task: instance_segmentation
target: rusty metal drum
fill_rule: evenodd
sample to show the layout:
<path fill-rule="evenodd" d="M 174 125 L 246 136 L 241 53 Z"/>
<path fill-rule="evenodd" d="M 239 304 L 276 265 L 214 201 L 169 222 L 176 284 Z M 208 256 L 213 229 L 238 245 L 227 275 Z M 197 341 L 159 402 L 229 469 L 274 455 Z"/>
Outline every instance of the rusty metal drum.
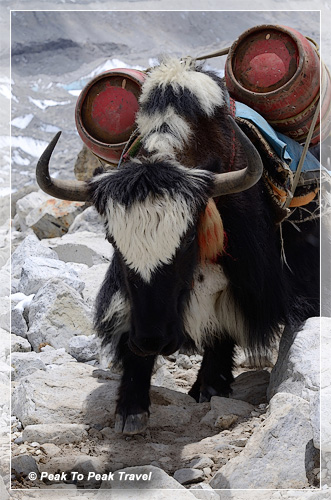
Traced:
<path fill-rule="evenodd" d="M 225 69 L 225 75 L 227 86 L 231 95 L 236 99 L 250 106 L 258 112 L 277 130 L 291 137 L 299 142 L 304 142 L 312 120 L 320 93 L 320 59 L 315 45 L 295 29 L 284 26 L 268 25 L 260 25 L 245 31 L 231 46 L 227 59 Z M 314 131 L 311 145 L 319 143 L 319 118 Z M 327 72 L 326 79 L 330 77 Z"/>
<path fill-rule="evenodd" d="M 138 101 L 142 85 L 145 79 L 145 74 L 139 70 L 118 68 L 104 72 L 92 79 L 83 89 L 77 101 L 75 113 L 76 126 L 81 139 L 94 154 L 108 163 L 116 164 L 119 160 L 123 150 L 135 127 L 135 117 L 139 107 Z"/>

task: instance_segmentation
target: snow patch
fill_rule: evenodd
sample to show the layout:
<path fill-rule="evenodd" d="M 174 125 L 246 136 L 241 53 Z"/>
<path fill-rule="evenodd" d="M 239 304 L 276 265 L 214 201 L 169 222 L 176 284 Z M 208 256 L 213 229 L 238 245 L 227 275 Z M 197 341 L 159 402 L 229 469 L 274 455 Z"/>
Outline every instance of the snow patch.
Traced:
<path fill-rule="evenodd" d="M 13 136 L 11 139 L 12 148 L 19 148 L 26 153 L 36 158 L 39 158 L 46 148 L 48 144 L 46 141 L 34 139 L 34 138 L 22 136 Z M 10 144 L 10 137 L 8 137 L 9 141 Z"/>
<path fill-rule="evenodd" d="M 79 96 L 80 92 L 90 81 L 92 79 L 101 73 L 113 69 L 118 69 L 122 68 L 129 69 L 136 69 L 142 71 L 146 69 L 141 66 L 137 65 L 133 66 L 128 64 L 121 60 L 114 58 L 116 59 L 109 59 L 100 65 L 87 75 L 84 76 L 78 80 L 72 82 L 68 84 L 56 84 L 60 87 L 68 91 L 68 93 L 74 96 Z M 157 63 L 157 59 L 149 60 Z"/>
<path fill-rule="evenodd" d="M 34 116 L 33 114 L 26 114 L 28 115 L 20 116 L 15 118 L 11 121 L 11 125 L 12 125 L 20 129 L 25 129 L 30 123 Z"/>
<path fill-rule="evenodd" d="M 23 313 L 24 309 L 29 307 L 32 301 L 35 294 L 28 295 L 28 296 L 20 292 L 18 293 L 12 294 L 10 297 L 12 301 L 19 301 L 14 308 L 15 309 Z"/>
<path fill-rule="evenodd" d="M 48 109 L 46 108 L 54 106 L 65 105 L 70 104 L 70 101 L 56 101 L 47 99 L 41 100 L 33 99 L 33 98 L 29 96 L 28 98 L 31 103 L 32 103 L 39 108 L 43 110 Z"/>
<path fill-rule="evenodd" d="M 27 158 L 23 158 L 19 155 L 18 151 L 14 150 L 12 154 L 12 160 L 15 164 L 19 165 L 26 166 L 30 164 L 30 162 Z"/>

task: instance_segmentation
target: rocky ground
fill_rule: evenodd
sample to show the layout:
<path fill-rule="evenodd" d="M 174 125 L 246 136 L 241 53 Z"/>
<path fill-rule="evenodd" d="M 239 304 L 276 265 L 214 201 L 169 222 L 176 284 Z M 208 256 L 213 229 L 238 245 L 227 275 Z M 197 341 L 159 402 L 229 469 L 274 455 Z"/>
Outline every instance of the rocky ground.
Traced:
<path fill-rule="evenodd" d="M 100 356 L 100 346 L 92 331 L 93 302 L 112 255 L 112 248 L 104 239 L 101 222 L 94 208 L 82 204 L 56 201 L 38 190 L 17 199 L 12 231 L 11 359 L 12 389 L 12 478 L 12 488 L 52 488 L 69 484 L 71 488 L 104 488 L 115 484 L 86 478 L 88 472 L 107 473 L 139 466 L 152 473 L 151 488 L 159 484 L 158 475 L 162 469 L 164 487 L 184 486 L 199 496 L 200 489 L 318 488 L 320 478 L 319 447 L 319 318 L 309 320 L 293 342 L 285 331 L 280 347 L 282 356 L 272 371 L 270 361 L 265 368 L 253 369 L 242 352 L 238 352 L 238 365 L 231 399 L 213 397 L 210 403 L 197 404 L 187 393 L 195 378 L 202 357 L 177 353 L 167 358 L 160 357 L 152 380 L 150 425 L 144 435 L 125 437 L 114 433 L 114 411 L 119 375 L 105 356 Z M 0 321 L 3 336 L 9 336 L 9 314 L 3 309 Z M 52 479 L 39 480 L 41 473 L 55 474 L 60 471 L 68 474 L 64 482 Z M 73 470 L 84 476 L 80 481 L 71 480 Z M 37 480 L 28 480 L 31 472 L 37 473 Z"/>
<path fill-rule="evenodd" d="M 91 327 L 94 298 L 111 257 L 111 249 L 104 239 L 101 226 L 93 210 L 79 204 L 55 203 L 36 189 L 34 171 L 37 157 L 57 130 L 64 130 L 52 164 L 52 170 L 62 177 L 71 177 L 81 143 L 75 130 L 74 111 L 77 94 L 93 72 L 123 64 L 146 67 L 161 53 L 200 55 L 226 46 L 244 30 L 257 24 L 274 23 L 291 25 L 314 38 L 319 38 L 319 13 L 265 11 L 245 13 L 128 13 L 13 13 L 12 38 L 12 233 L 8 231 L 8 212 L 1 209 L 0 245 L 0 321 L 2 344 L 0 352 L 0 446 L 2 452 L 0 464 L 0 498 L 8 499 L 7 489 L 11 479 L 15 498 L 35 498 L 32 488 L 43 489 L 43 498 L 59 498 L 59 489 L 66 488 L 65 498 L 74 498 L 84 489 L 85 498 L 109 498 L 108 488 L 174 488 L 178 499 L 266 499 L 263 488 L 280 490 L 268 493 L 269 498 L 328 498 L 331 472 L 331 439 L 329 411 L 331 378 L 328 370 L 331 326 L 329 319 L 322 320 L 322 446 L 319 437 L 319 319 L 311 318 L 294 340 L 285 335 L 280 347 L 281 356 L 275 367 L 252 368 L 240 351 L 231 400 L 214 397 L 210 403 L 198 404 L 186 394 L 199 367 L 200 357 L 180 354 L 160 359 L 153 377 L 151 418 L 148 431 L 143 435 L 128 438 L 116 435 L 113 431 L 115 394 L 119 376 L 108 359 L 99 355 L 100 349 Z M 150 482 L 121 482 L 118 474 L 111 480 L 86 479 L 88 472 L 120 471 L 153 474 Z M 1 158 L 1 208 L 8 207 L 8 162 L 4 153 Z M 54 473 L 68 472 L 66 481 L 39 480 L 41 472 Z M 12 245 L 12 288 L 10 292 L 8 253 L 10 240 Z M 1 151 L 7 151 L 9 138 L 3 135 L 0 143 Z M 9 474 L 8 442 L 10 429 L 12 470 Z M 212 67 L 223 69 L 224 58 L 212 60 Z M 8 385 L 10 372 L 12 377 L 11 418 Z M 76 482 L 69 476 L 73 470 L 84 476 Z M 5 80 L 0 82 L 2 97 L 7 98 Z M 126 490 L 125 499 L 137 498 L 137 493 Z M 169 498 L 168 493 L 161 490 L 153 498 Z M 37 480 L 28 480 L 28 472 L 37 473 Z M 124 497 L 113 489 L 111 499 Z M 301 491 L 281 492 L 283 488 L 297 488 Z M 322 464 L 318 459 L 322 448 Z M 318 490 L 320 479 L 324 489 Z M 236 489 L 255 490 L 250 493 Z"/>

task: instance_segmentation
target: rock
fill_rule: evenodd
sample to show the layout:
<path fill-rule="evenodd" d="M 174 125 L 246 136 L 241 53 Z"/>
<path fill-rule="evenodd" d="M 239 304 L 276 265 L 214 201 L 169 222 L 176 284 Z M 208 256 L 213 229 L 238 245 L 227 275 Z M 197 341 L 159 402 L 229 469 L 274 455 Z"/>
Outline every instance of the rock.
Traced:
<path fill-rule="evenodd" d="M 43 443 L 40 448 L 42 452 L 51 457 L 54 457 L 60 454 L 61 452 L 61 448 L 52 443 Z"/>
<path fill-rule="evenodd" d="M 151 495 L 149 495 L 148 490 L 157 489 L 157 500 L 169 500 L 169 489 L 176 489 L 176 500 L 195 500 L 195 497 L 188 492 L 183 486 L 161 469 L 150 465 L 144 466 L 130 467 L 119 470 L 114 473 L 114 481 L 106 481 L 102 483 L 101 488 L 94 499 L 99 500 L 109 498 L 109 492 L 105 495 L 102 489 L 112 488 L 111 499 L 114 500 L 124 499 L 123 490 L 125 490 L 125 500 L 135 500 L 140 497 L 136 490 L 143 490 L 143 497 L 152 500 L 155 496 L 155 492 L 151 491 Z M 125 474 L 132 475 L 141 474 L 140 480 L 124 480 Z M 143 480 L 143 475 L 147 475 L 147 478 L 151 477 L 151 480 Z M 132 488 L 132 492 L 128 491 Z M 164 492 L 160 490 L 166 490 Z"/>
<path fill-rule="evenodd" d="M 89 207 L 76 217 L 74 221 L 68 230 L 68 234 L 77 232 L 86 231 L 103 235 L 105 234 L 105 227 L 103 219 L 97 211 L 94 206 Z"/>
<path fill-rule="evenodd" d="M 102 474 L 105 470 L 106 464 L 101 458 L 87 455 L 81 455 L 74 462 L 71 470 L 79 473 L 84 475 L 83 481 L 80 481 L 80 485 L 84 485 L 85 488 L 89 486 L 94 486 L 98 483 L 101 483 L 101 480 L 96 477 L 97 474 Z M 96 475 L 89 480 L 88 478 L 91 473 Z"/>
<path fill-rule="evenodd" d="M 105 277 L 107 271 L 109 267 L 109 263 L 104 263 L 102 264 L 97 264 L 90 267 L 85 268 L 78 272 L 79 277 L 85 284 L 84 291 L 83 289 L 82 295 L 87 304 L 94 306 L 98 292 L 100 289 L 103 281 Z"/>
<path fill-rule="evenodd" d="M 19 380 L 12 394 L 12 412 L 22 423 L 24 427 L 36 424 L 87 424 L 101 429 L 107 426 L 113 426 L 117 387 L 118 383 L 114 381 L 110 381 L 100 384 L 98 380 L 92 376 L 93 367 L 77 362 L 53 366 L 45 371 L 37 371 Z"/>
<path fill-rule="evenodd" d="M 50 198 L 39 204 L 33 210 L 26 215 L 25 222 L 27 227 L 32 229 L 40 239 L 59 237 L 66 233 L 77 215 L 82 212 L 85 206 L 85 202 L 75 202 L 64 200 L 59 200 L 54 198 Z"/>
<path fill-rule="evenodd" d="M 39 190 L 30 193 L 23 197 L 18 200 L 16 204 L 16 211 L 18 218 L 20 227 L 23 233 L 30 227 L 26 220 L 27 216 L 37 207 L 41 206 L 45 202 L 52 199 L 52 198 L 41 190 Z"/>
<path fill-rule="evenodd" d="M 72 362 L 76 362 L 76 359 L 66 352 L 64 348 L 56 349 L 48 345 L 41 348 L 41 352 L 37 354 L 46 366 L 51 365 L 59 365 L 68 363 Z"/>
<path fill-rule="evenodd" d="M 14 457 L 13 456 L 11 463 L 11 467 L 14 472 L 17 476 L 21 476 L 26 477 L 32 472 L 36 473 L 39 478 L 39 470 L 37 464 L 35 460 L 32 456 L 26 455 L 22 455 Z"/>
<path fill-rule="evenodd" d="M 265 370 L 259 370 L 255 371 L 251 371 L 242 373 L 236 377 L 234 382 L 231 386 L 232 390 L 231 398 L 247 402 L 253 405 L 256 405 L 267 401 L 267 391 L 270 378 L 269 372 Z"/>
<path fill-rule="evenodd" d="M 10 317 L 10 301 L 9 297 L 3 297 L 0 303 L 0 328 L 8 332 L 10 332 L 10 322 L 11 324 Z"/>
<path fill-rule="evenodd" d="M 51 247 L 57 254 L 61 261 L 68 262 L 73 262 L 85 264 L 90 267 L 96 264 L 100 264 L 110 262 L 113 254 L 113 248 L 105 238 L 105 234 L 92 233 L 84 231 L 64 235 L 62 238 L 55 238 L 51 240 L 43 240 L 43 244 Z"/>
<path fill-rule="evenodd" d="M 78 180 L 85 181 L 91 179 L 96 168 L 97 168 L 104 164 L 100 159 L 93 154 L 84 144 L 81 150 L 78 154 L 74 167 L 75 176 Z"/>
<path fill-rule="evenodd" d="M 94 359 L 98 359 L 101 346 L 100 345 L 100 340 L 94 335 L 89 336 L 83 335 L 78 335 L 71 338 L 69 342 L 68 352 L 78 361 L 82 362 L 86 362 Z"/>
<path fill-rule="evenodd" d="M 26 338 L 28 329 L 28 327 L 22 312 L 14 306 L 12 310 L 11 311 L 11 332 L 16 335 L 21 337 Z"/>
<path fill-rule="evenodd" d="M 172 388 L 176 387 L 176 382 L 172 374 L 165 365 L 162 365 L 153 375 L 151 381 L 152 385 L 159 387 L 164 387 L 170 389 L 174 389 Z"/>
<path fill-rule="evenodd" d="M 204 472 L 198 469 L 192 468 L 184 468 L 177 470 L 174 474 L 174 479 L 180 483 L 180 484 L 185 485 L 203 481 L 205 477 L 205 476 Z"/>
<path fill-rule="evenodd" d="M 79 279 L 75 270 L 69 265 L 59 260 L 36 257 L 30 257 L 25 260 L 24 265 L 22 269 L 21 276 L 19 283 L 19 289 L 27 295 L 34 294 L 52 278 L 59 278 L 80 293 L 84 289 L 84 283 Z"/>
<path fill-rule="evenodd" d="M 12 354 L 11 359 L 11 365 L 13 369 L 12 374 L 12 379 L 15 380 L 28 375 L 38 370 L 46 370 L 46 367 L 42 360 L 38 356 L 36 352 L 17 352 Z"/>
<path fill-rule="evenodd" d="M 0 270 L 0 296 L 2 297 L 9 296 L 10 294 L 10 287 L 13 282 L 14 279 L 11 274 L 9 269 L 10 265 L 9 261 L 7 259 L 7 264 L 4 265 L 7 267 L 2 267 Z M 8 257 L 9 259 L 9 254 Z"/>
<path fill-rule="evenodd" d="M 56 423 L 52 424 L 45 424 L 29 425 L 24 428 L 22 436 L 24 442 L 32 443 L 34 440 L 41 444 L 50 443 L 57 445 L 61 444 L 78 443 L 82 442 L 87 436 L 86 426 L 82 424 L 63 424 Z"/>
<path fill-rule="evenodd" d="M 306 448 L 313 435 L 309 419 L 309 406 L 308 402 L 292 394 L 277 393 L 270 402 L 269 415 L 254 433 L 243 450 L 237 457 L 232 459 L 218 471 L 209 484 L 215 489 L 243 489 L 304 488 L 308 486 L 305 463 Z"/>
<path fill-rule="evenodd" d="M 29 312 L 29 323 L 30 327 L 27 336 L 34 350 L 38 351 L 40 344 L 47 343 L 56 348 L 63 348 L 68 349 L 70 339 L 76 335 L 90 335 L 93 333 L 91 316 L 91 311 L 76 291 L 61 280 L 57 278 L 49 280 L 43 287 L 41 287 L 32 301 Z"/>
<path fill-rule="evenodd" d="M 35 185 L 27 185 L 22 188 L 19 189 L 11 194 L 11 215 L 12 219 L 16 214 L 17 204 L 17 202 L 29 194 L 33 192 L 35 192 L 39 191 L 39 193 L 45 194 L 43 191 L 39 190 L 37 186 Z M 31 204 L 32 208 L 31 209 L 33 208 L 32 201 Z M 30 211 L 29 209 L 27 213 Z"/>
<path fill-rule="evenodd" d="M 276 364 L 271 374 L 270 384 L 268 390 L 268 398 L 270 399 L 278 392 L 289 392 L 305 399 L 309 402 L 310 396 L 309 391 L 317 392 L 319 388 L 320 367 L 319 364 L 320 342 L 320 318 L 309 318 L 306 322 L 303 327 L 294 337 L 288 330 L 284 331 L 280 344 L 279 356 Z"/>
<path fill-rule="evenodd" d="M 320 381 L 320 318 L 309 318 L 305 323 L 301 330 L 294 335 L 286 328 L 281 339 L 278 360 L 271 374 L 270 384 L 268 390 L 268 398 L 272 398 L 276 393 L 283 392 L 294 394 L 308 401 L 310 405 L 311 420 L 314 432 L 314 441 L 315 447 L 320 448 L 320 403 L 319 399 Z"/>
<path fill-rule="evenodd" d="M 201 469 L 201 470 L 206 467 L 210 467 L 214 465 L 214 463 L 212 459 L 207 456 L 203 456 L 192 460 L 188 465 L 188 468 L 194 468 Z"/>
<path fill-rule="evenodd" d="M 245 447 L 248 441 L 248 438 L 241 438 L 237 439 L 230 441 L 230 445 L 238 447 Z"/>
<path fill-rule="evenodd" d="M 174 405 L 180 406 L 184 408 L 194 405 L 202 408 L 202 404 L 196 405 L 195 399 L 187 394 L 172 390 L 162 387 L 155 387 L 151 386 L 150 395 L 152 404 L 163 406 Z"/>
<path fill-rule="evenodd" d="M 199 483 L 199 484 L 191 486 L 189 490 L 194 496 L 200 500 L 220 500 L 220 496 L 208 485 L 204 483 Z"/>
<path fill-rule="evenodd" d="M 215 421 L 214 426 L 215 427 L 220 430 L 224 430 L 228 429 L 233 425 L 239 420 L 238 416 L 233 414 L 230 414 L 226 415 L 218 416 Z"/>
<path fill-rule="evenodd" d="M 12 353 L 19 352 L 27 352 L 31 351 L 31 346 L 27 339 L 21 337 L 14 334 L 11 334 L 11 351 Z"/>
<path fill-rule="evenodd" d="M 38 256 L 39 258 L 52 259 L 58 260 L 58 257 L 56 253 L 45 245 L 42 244 L 37 237 L 33 234 L 26 237 L 20 245 L 16 249 L 13 253 L 11 258 L 12 266 L 12 277 L 16 278 L 20 278 L 22 269 L 27 258 L 34 257 Z"/>
<path fill-rule="evenodd" d="M 211 410 L 202 418 L 201 423 L 214 427 L 216 421 L 219 417 L 223 417 L 231 415 L 240 416 L 244 417 L 250 415 L 250 412 L 255 409 L 253 406 L 246 402 L 224 397 L 213 396 L 210 402 L 211 406 Z"/>
<path fill-rule="evenodd" d="M 0 329 L 0 336 L 1 340 L 0 347 L 0 361 L 4 361 L 5 362 L 11 351 L 10 342 L 11 342 L 10 333 L 5 330 L 1 328 Z"/>
<path fill-rule="evenodd" d="M 177 356 L 176 364 L 181 368 L 188 369 L 192 368 L 193 365 L 188 355 L 180 354 Z"/>
<path fill-rule="evenodd" d="M 322 344 L 321 355 L 321 433 L 323 438 L 321 443 L 322 447 L 322 455 L 325 461 L 328 462 L 328 477 L 331 478 L 331 421 L 330 417 L 331 399 L 331 372 L 330 368 L 331 348 L 331 318 L 321 318 L 321 340 Z"/>

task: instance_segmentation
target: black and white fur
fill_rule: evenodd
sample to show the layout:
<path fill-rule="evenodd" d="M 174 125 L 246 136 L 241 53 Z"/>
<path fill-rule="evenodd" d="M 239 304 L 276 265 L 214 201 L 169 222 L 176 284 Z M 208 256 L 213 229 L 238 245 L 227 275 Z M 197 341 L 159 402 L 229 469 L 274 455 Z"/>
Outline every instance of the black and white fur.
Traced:
<path fill-rule="evenodd" d="M 149 397 L 150 378 L 157 354 L 169 355 L 179 349 L 197 348 L 205 352 L 197 380 L 189 393 L 198 401 L 207 401 L 213 395 L 228 395 L 231 391 L 234 346 L 240 345 L 255 353 L 268 346 L 284 324 L 297 324 L 309 316 L 318 313 L 318 222 L 305 223 L 300 234 L 290 223 L 282 229 L 288 267 L 282 264 L 279 227 L 275 224 L 268 194 L 263 179 L 245 192 L 224 196 L 216 200 L 227 238 L 227 246 L 216 262 L 201 262 L 197 237 L 199 218 L 204 211 L 212 192 L 213 174 L 227 171 L 230 163 L 232 130 L 228 117 L 227 92 L 222 81 L 215 75 L 195 67 L 192 62 L 169 59 L 154 69 L 143 85 L 137 122 L 139 130 L 143 136 L 143 146 L 136 159 L 128 159 L 117 171 L 97 174 L 90 183 L 91 196 L 99 213 L 104 217 L 107 237 L 115 249 L 113 259 L 97 299 L 95 327 L 105 346 L 112 345 L 123 370 L 117 405 L 117 431 L 132 435 L 146 428 L 150 402 Z M 246 167 L 245 153 L 237 142 L 234 170 Z"/>

